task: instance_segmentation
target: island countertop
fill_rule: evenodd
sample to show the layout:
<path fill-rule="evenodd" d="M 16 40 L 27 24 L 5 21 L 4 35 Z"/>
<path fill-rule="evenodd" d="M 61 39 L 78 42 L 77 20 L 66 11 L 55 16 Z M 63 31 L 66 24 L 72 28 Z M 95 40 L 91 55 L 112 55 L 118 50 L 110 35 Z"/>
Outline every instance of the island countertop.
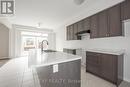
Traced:
<path fill-rule="evenodd" d="M 75 55 L 70 54 L 62 52 L 57 52 L 59 51 L 55 52 L 46 52 L 48 53 L 44 52 L 41 52 L 41 50 L 31 50 L 30 52 L 29 50 L 28 62 L 29 66 L 39 67 L 40 66 L 45 66 L 57 64 L 67 62 L 74 61 L 82 58 L 82 57 Z"/>

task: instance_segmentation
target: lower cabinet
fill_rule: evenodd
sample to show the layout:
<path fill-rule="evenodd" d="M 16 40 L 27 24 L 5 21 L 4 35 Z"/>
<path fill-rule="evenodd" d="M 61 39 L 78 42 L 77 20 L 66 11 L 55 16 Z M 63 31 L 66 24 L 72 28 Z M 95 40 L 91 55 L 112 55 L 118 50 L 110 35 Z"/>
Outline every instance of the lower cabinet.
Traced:
<path fill-rule="evenodd" d="M 98 76 L 115 84 L 118 86 L 122 81 L 123 79 L 123 55 L 119 55 L 107 54 L 92 52 L 88 52 L 87 50 L 86 55 L 86 71 Z"/>

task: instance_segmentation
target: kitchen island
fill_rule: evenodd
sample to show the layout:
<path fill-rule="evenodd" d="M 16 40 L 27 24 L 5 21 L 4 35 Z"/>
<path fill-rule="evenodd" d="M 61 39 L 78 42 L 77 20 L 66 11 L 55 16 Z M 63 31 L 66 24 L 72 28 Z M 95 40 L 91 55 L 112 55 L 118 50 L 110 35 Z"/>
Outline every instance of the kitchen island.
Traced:
<path fill-rule="evenodd" d="M 81 67 L 81 57 L 74 55 L 61 52 L 42 52 L 39 50 L 32 50 L 31 52 L 30 50 L 28 61 L 29 66 L 35 68 L 36 74 L 37 74 L 40 85 L 40 87 L 80 87 L 80 83 L 81 75 L 80 77 Z"/>

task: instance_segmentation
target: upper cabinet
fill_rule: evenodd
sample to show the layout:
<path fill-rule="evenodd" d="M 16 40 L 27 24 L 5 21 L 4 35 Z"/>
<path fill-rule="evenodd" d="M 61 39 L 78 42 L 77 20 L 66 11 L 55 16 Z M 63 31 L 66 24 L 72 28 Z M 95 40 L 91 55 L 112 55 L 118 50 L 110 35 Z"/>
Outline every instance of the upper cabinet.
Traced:
<path fill-rule="evenodd" d="M 117 36 L 121 36 L 123 35 L 121 16 L 121 8 L 120 4 L 117 5 L 101 12 L 92 16 L 91 17 L 91 25 L 90 29 L 91 31 L 90 36 L 91 38 L 95 38 L 110 37 Z"/>
<path fill-rule="evenodd" d="M 122 30 L 123 31 L 122 27 L 121 14 L 121 5 L 119 4 L 109 9 L 108 10 L 108 22 L 109 32 L 109 36 L 113 37 L 114 36 L 122 36 L 123 34 Z"/>
<path fill-rule="evenodd" d="M 66 33 L 67 38 L 65 39 L 70 40 L 71 40 L 70 33 L 70 29 L 71 31 L 70 26 L 67 26 Z"/>
<path fill-rule="evenodd" d="M 75 34 L 78 32 L 78 23 L 77 23 L 67 26 L 66 33 L 66 39 L 69 40 L 78 40 L 82 39 Z"/>
<path fill-rule="evenodd" d="M 90 34 L 90 38 L 98 38 L 98 15 L 94 15 L 90 17 L 91 22 L 90 27 L 90 32 L 91 30 Z"/>
<path fill-rule="evenodd" d="M 74 35 L 73 33 L 74 38 L 72 39 L 77 40 L 78 38 L 76 34 L 78 31 L 78 24 L 76 23 L 74 24 L 73 25 L 74 30 L 73 28 Z"/>
<path fill-rule="evenodd" d="M 74 31 L 73 25 L 69 25 L 71 26 L 67 26 L 66 34 L 67 36 L 67 40 L 73 40 L 74 39 L 73 32 L 74 34 L 73 30 Z"/>
<path fill-rule="evenodd" d="M 78 31 L 79 32 L 84 30 L 83 24 L 83 21 L 82 20 L 78 22 L 77 21 Z"/>
<path fill-rule="evenodd" d="M 70 35 L 70 40 L 73 40 L 74 39 L 73 32 L 74 34 L 73 29 L 74 31 L 73 25 L 69 26 L 70 31 L 69 29 Z"/>
<path fill-rule="evenodd" d="M 67 27 L 67 40 L 79 40 L 82 38 L 75 34 L 77 33 L 86 32 L 86 30 L 90 30 L 90 37 L 91 39 L 96 38 L 110 37 L 119 36 L 123 36 L 124 31 L 122 27 L 122 21 L 125 20 L 130 19 L 130 9 L 129 11 L 130 5 L 130 0 L 127 0 L 123 2 L 112 7 L 100 12 L 96 14 L 81 20 L 80 21 L 73 24 Z"/>
<path fill-rule="evenodd" d="M 121 3 L 121 10 L 122 20 L 125 20 L 130 19 L 130 0 L 126 0 L 125 2 Z"/>
<path fill-rule="evenodd" d="M 99 25 L 98 29 L 99 33 L 98 37 L 108 37 L 109 33 L 108 20 L 108 14 L 107 10 L 104 11 L 99 13 L 98 16 L 98 25 Z"/>
<path fill-rule="evenodd" d="M 90 18 L 88 17 L 89 18 L 85 18 L 83 21 L 83 29 L 86 30 L 90 30 Z"/>

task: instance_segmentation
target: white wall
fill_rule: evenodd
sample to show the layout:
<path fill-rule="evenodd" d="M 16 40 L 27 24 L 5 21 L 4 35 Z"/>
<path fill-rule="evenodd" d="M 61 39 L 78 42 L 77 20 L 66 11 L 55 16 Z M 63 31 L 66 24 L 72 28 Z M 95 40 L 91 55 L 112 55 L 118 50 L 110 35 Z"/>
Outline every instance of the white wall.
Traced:
<path fill-rule="evenodd" d="M 85 12 L 85 10 L 82 14 L 78 14 L 77 17 L 71 18 L 73 19 L 68 20 L 68 22 L 64 23 L 62 26 L 55 30 L 56 34 L 56 49 L 60 51 L 62 51 L 64 47 L 65 48 L 81 48 L 85 50 L 86 49 L 98 48 L 103 49 L 125 49 L 125 53 L 124 58 L 125 58 L 124 65 L 124 78 L 125 80 L 130 82 L 130 68 L 129 70 L 130 63 L 129 65 L 130 59 L 130 45 L 129 47 L 130 41 L 130 22 L 126 22 L 124 25 L 125 29 L 125 36 L 123 37 L 115 37 L 105 38 L 91 39 L 87 38 L 85 41 L 85 39 L 83 40 L 77 41 L 79 40 L 67 41 L 66 40 L 66 26 L 76 22 L 84 18 L 94 14 L 106 8 L 113 6 L 113 5 L 118 3 L 122 1 L 123 0 L 113 0 L 113 2 L 104 3 L 100 3 L 100 2 L 96 4 L 91 7 L 89 7 L 90 10 Z M 103 0 L 106 1 L 108 0 Z"/>
<path fill-rule="evenodd" d="M 8 26 L 9 32 L 9 43 L 12 43 L 10 42 L 12 42 L 10 36 L 11 38 L 10 34 L 11 35 L 12 24 L 10 23 L 6 17 L 0 17 L 0 23 L 4 24 L 7 28 Z M 11 52 L 11 48 L 12 48 L 11 44 L 10 44 L 9 45 L 9 55 L 8 55 L 10 59 Z"/>
<path fill-rule="evenodd" d="M 9 28 L 4 25 L 5 24 L 0 23 L 0 59 L 7 58 L 9 57 Z"/>

